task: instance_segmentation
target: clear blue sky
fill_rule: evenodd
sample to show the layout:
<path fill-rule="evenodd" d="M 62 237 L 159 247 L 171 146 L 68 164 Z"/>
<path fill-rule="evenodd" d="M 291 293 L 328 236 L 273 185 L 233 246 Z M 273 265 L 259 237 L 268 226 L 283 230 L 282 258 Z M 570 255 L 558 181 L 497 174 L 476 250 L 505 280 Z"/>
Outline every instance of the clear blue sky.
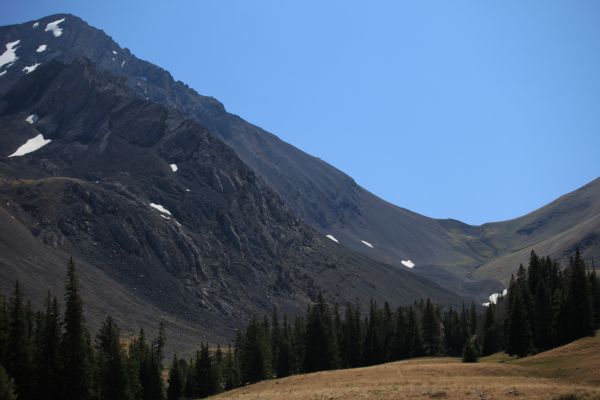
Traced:
<path fill-rule="evenodd" d="M 600 1 L 453 1 L 258 1 L 195 0 L 183 1 L 114 1 L 18 0 L 3 4 L 0 24 L 16 23 L 58 12 L 71 12 L 100 28 L 138 56 L 160 65 L 201 93 L 219 98 L 228 110 L 272 132 L 296 146 L 333 164 L 372 192 L 393 203 L 433 217 L 450 217 L 473 223 L 513 218 L 532 210 L 600 176 Z"/>

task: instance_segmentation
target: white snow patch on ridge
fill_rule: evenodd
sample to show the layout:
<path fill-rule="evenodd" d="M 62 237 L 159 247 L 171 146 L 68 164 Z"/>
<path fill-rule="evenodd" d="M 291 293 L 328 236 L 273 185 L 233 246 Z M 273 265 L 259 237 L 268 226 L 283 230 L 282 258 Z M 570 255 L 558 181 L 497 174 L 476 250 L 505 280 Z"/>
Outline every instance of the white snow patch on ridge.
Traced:
<path fill-rule="evenodd" d="M 174 173 L 175 172 L 179 169 L 178 168 L 176 164 L 170 164 L 170 167 Z"/>
<path fill-rule="evenodd" d="M 169 211 L 165 208 L 162 205 L 153 203 L 149 203 L 150 207 L 157 209 L 160 212 L 164 214 L 171 215 L 172 215 L 170 211 Z"/>
<path fill-rule="evenodd" d="M 16 47 L 20 42 L 20 40 L 15 40 L 17 41 L 7 43 L 5 46 L 6 50 L 0 55 L 0 68 L 7 64 L 14 63 L 18 58 L 16 55 Z"/>
<path fill-rule="evenodd" d="M 33 124 L 39 120 L 39 117 L 35 114 L 31 114 L 24 120 L 30 124 Z"/>
<path fill-rule="evenodd" d="M 7 73 L 6 69 L 5 71 L 0 72 L 0 76 L 2 76 Z"/>
<path fill-rule="evenodd" d="M 18 148 L 13 154 L 8 156 L 11 157 L 22 156 L 33 152 L 41 148 L 51 142 L 50 138 L 45 140 L 42 134 L 38 134 L 38 135 L 31 139 L 27 140 L 27 142 Z"/>
<path fill-rule="evenodd" d="M 33 25 L 33 28 L 37 28 L 39 26 L 39 22 L 35 22 Z"/>
<path fill-rule="evenodd" d="M 41 63 L 36 63 L 36 64 L 29 66 L 24 67 L 23 70 L 26 74 L 28 74 L 36 70 L 39 65 L 41 65 Z"/>
<path fill-rule="evenodd" d="M 63 29 L 59 27 L 60 23 L 64 22 L 65 18 L 62 18 L 62 19 L 49 23 L 46 25 L 45 32 L 51 31 L 55 37 L 59 37 L 63 34 Z"/>
<path fill-rule="evenodd" d="M 37 53 L 41 53 L 45 51 L 47 49 L 47 45 L 45 44 L 43 44 L 39 46 L 36 50 Z"/>
<path fill-rule="evenodd" d="M 403 265 L 408 268 L 414 268 L 416 264 L 409 259 L 410 260 L 401 260 L 402 265 Z"/>
<path fill-rule="evenodd" d="M 487 307 L 491 304 L 497 304 L 498 299 L 507 295 L 508 290 L 506 289 L 505 289 L 500 293 L 494 293 L 489 296 L 489 302 L 482 303 L 483 306 Z"/>
<path fill-rule="evenodd" d="M 371 248 L 374 248 L 374 246 L 370 243 L 366 241 L 362 240 L 361 241 L 362 243 L 367 246 Z"/>
<path fill-rule="evenodd" d="M 329 234 L 327 235 L 325 236 L 336 243 L 340 243 L 339 242 L 333 235 Z"/>
<path fill-rule="evenodd" d="M 117 55 L 117 52 L 114 50 L 111 52 L 115 55 Z"/>

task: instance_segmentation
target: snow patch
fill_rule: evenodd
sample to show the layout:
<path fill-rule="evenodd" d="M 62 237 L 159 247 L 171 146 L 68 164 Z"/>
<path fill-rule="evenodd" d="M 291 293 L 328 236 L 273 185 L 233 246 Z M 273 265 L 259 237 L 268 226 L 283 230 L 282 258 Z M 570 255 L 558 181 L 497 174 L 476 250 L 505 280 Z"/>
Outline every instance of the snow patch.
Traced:
<path fill-rule="evenodd" d="M 16 47 L 20 42 L 20 40 L 15 40 L 17 41 L 7 43 L 5 46 L 6 50 L 0 55 L 0 68 L 7 64 L 11 64 L 15 62 L 18 58 L 16 55 Z"/>
<path fill-rule="evenodd" d="M 47 32 L 51 31 L 55 37 L 59 37 L 63 34 L 63 29 L 59 27 L 60 23 L 64 22 L 65 18 L 55 21 L 51 22 L 46 25 L 45 32 Z"/>
<path fill-rule="evenodd" d="M 176 164 L 170 164 L 170 168 L 171 168 L 173 172 L 177 172 L 178 168 Z"/>
<path fill-rule="evenodd" d="M 0 76 L 2 76 L 7 73 L 6 69 L 5 71 L 0 72 Z"/>
<path fill-rule="evenodd" d="M 186 192 L 190 192 L 190 189 L 186 188 L 185 190 Z"/>
<path fill-rule="evenodd" d="M 26 74 L 28 74 L 36 70 L 39 65 L 41 65 L 41 63 L 36 63 L 36 64 L 29 66 L 24 67 L 23 70 Z"/>
<path fill-rule="evenodd" d="M 39 117 L 35 114 L 31 114 L 24 120 L 30 124 L 32 124 L 36 123 L 39 119 Z"/>
<path fill-rule="evenodd" d="M 370 243 L 366 241 L 362 240 L 361 241 L 362 243 L 368 247 L 373 248 L 375 247 Z"/>
<path fill-rule="evenodd" d="M 487 307 L 491 304 L 497 304 L 499 298 L 503 297 L 507 295 L 508 291 L 509 290 L 505 289 L 501 292 L 491 294 L 488 298 L 489 300 L 489 302 L 482 303 L 483 306 Z"/>
<path fill-rule="evenodd" d="M 39 22 L 35 22 L 33 25 L 33 28 L 37 28 L 39 26 Z"/>
<path fill-rule="evenodd" d="M 39 46 L 36 50 L 37 53 L 41 53 L 45 51 L 47 49 L 47 45 L 45 44 L 43 44 Z"/>
<path fill-rule="evenodd" d="M 117 52 L 114 50 L 111 52 L 115 55 L 117 55 Z"/>
<path fill-rule="evenodd" d="M 43 147 L 52 141 L 49 139 L 44 139 L 43 134 L 39 134 L 33 138 L 28 140 L 13 153 L 8 157 L 13 157 L 22 156 L 33 152 Z"/>
<path fill-rule="evenodd" d="M 339 242 L 333 235 L 329 234 L 327 235 L 325 236 L 336 243 L 340 243 Z"/>
<path fill-rule="evenodd" d="M 401 260 L 402 265 L 403 265 L 408 268 L 414 268 L 416 264 L 409 259 L 410 260 Z"/>
<path fill-rule="evenodd" d="M 169 211 L 165 208 L 162 205 L 153 203 L 149 203 L 150 207 L 157 209 L 160 212 L 164 214 L 171 215 L 172 215 L 170 211 Z"/>
<path fill-rule="evenodd" d="M 121 63 L 121 67 L 122 69 L 125 64 L 126 62 L 124 59 L 123 62 Z"/>

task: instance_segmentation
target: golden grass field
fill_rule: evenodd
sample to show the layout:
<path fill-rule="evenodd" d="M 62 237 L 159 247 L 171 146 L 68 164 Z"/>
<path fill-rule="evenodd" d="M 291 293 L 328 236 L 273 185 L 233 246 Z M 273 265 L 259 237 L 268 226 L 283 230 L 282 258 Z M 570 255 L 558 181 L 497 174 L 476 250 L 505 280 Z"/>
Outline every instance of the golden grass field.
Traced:
<path fill-rule="evenodd" d="M 305 399 L 476 399 L 558 399 L 566 395 L 576 395 L 564 399 L 600 399 L 600 337 L 586 338 L 562 347 L 530 357 L 517 360 L 500 353 L 483 359 L 477 364 L 465 364 L 454 358 L 425 358 L 391 363 L 371 367 L 315 373 L 262 382 L 219 395 L 214 399 L 282 399 L 286 400 Z"/>

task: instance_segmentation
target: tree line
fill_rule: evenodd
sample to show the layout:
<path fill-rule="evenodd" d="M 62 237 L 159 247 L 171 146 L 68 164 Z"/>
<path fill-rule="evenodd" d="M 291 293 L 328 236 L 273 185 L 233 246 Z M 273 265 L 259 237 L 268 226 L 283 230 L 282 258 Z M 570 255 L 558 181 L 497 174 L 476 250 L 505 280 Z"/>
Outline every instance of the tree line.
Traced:
<path fill-rule="evenodd" d="M 201 343 L 200 348 L 190 360 L 173 356 L 167 376 L 163 378 L 163 354 L 166 339 L 162 325 L 158 337 L 148 340 L 143 332 L 125 344 L 112 317 L 107 317 L 97 335 L 93 339 L 85 325 L 77 275 L 73 261 L 69 262 L 65 292 L 65 311 L 61 314 L 56 299 L 48 295 L 44 308 L 34 313 L 18 282 L 11 298 L 0 301 L 0 399 L 61 399 L 172 400 L 201 398 L 263 380 L 316 371 L 366 366 L 423 356 L 462 356 L 465 362 L 477 361 L 478 357 L 501 351 L 520 357 L 546 350 L 594 333 L 600 326 L 600 283 L 593 269 L 587 268 L 578 251 L 564 270 L 548 257 L 539 257 L 532 251 L 527 268 L 521 266 L 511 279 L 507 295 L 487 307 L 464 304 L 458 309 L 436 305 L 428 299 L 393 309 L 387 302 L 380 306 L 373 300 L 365 311 L 357 302 L 344 305 L 328 304 L 320 294 L 315 303 L 291 321 L 274 310 L 270 317 L 253 317 L 226 349 L 209 347 L 209 343 Z"/>

